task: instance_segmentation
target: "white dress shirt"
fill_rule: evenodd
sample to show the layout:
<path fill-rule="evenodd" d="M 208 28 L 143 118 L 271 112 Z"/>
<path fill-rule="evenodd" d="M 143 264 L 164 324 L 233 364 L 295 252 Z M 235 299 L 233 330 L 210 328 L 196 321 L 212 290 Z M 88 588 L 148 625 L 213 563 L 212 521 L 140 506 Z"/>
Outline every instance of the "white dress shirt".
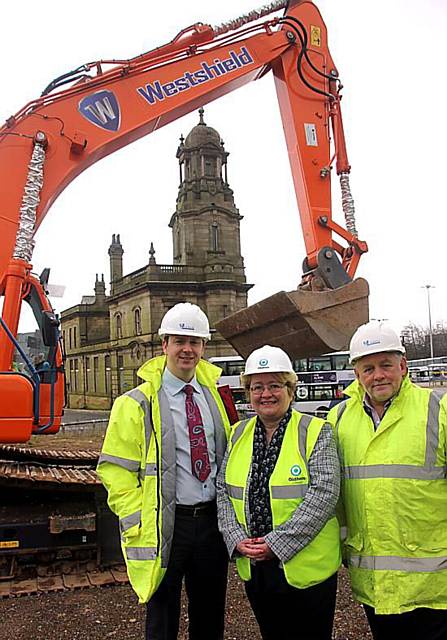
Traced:
<path fill-rule="evenodd" d="M 217 473 L 215 450 L 214 425 L 211 413 L 204 394 L 195 376 L 187 383 L 173 375 L 166 366 L 163 373 L 162 382 L 162 387 L 168 397 L 169 405 L 175 428 L 176 450 L 176 504 L 191 505 L 203 502 L 207 502 L 215 499 L 216 495 L 215 481 Z M 206 438 L 211 469 L 211 473 L 203 483 L 192 474 L 191 467 L 190 442 L 185 407 L 186 395 L 183 391 L 185 384 L 190 384 L 194 389 L 194 399 L 200 410 Z"/>

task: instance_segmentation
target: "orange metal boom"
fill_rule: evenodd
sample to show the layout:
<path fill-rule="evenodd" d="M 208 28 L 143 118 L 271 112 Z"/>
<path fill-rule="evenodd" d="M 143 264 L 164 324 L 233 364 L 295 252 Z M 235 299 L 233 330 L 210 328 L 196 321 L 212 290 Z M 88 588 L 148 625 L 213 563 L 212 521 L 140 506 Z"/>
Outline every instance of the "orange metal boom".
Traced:
<path fill-rule="evenodd" d="M 37 145 L 43 154 L 43 179 L 32 234 L 36 231 L 53 202 L 66 186 L 80 173 L 98 160 L 145 135 L 272 70 L 274 75 L 303 232 L 309 269 L 316 268 L 318 252 L 327 246 L 339 254 L 345 271 L 352 278 L 361 253 L 367 250 L 366 245 L 357 239 L 356 234 L 333 223 L 331 208 L 331 129 L 335 140 L 335 153 L 339 172 L 349 172 L 342 126 L 336 69 L 328 49 L 326 28 L 317 7 L 311 2 L 289 2 L 287 15 L 216 37 L 211 27 L 199 23 L 181 32 L 171 43 L 127 61 L 102 61 L 84 65 L 70 88 L 47 94 L 28 104 L 0 129 L 0 295 L 4 294 L 3 319 L 13 335 L 17 334 L 21 303 L 29 284 L 31 268 L 30 259 L 17 254 L 16 237 L 21 221 L 24 188 L 28 179 L 30 159 Z M 0 371 L 11 370 L 13 346 L 0 328 Z M 343 246 L 333 238 L 334 233 L 342 237 L 348 246 Z"/>

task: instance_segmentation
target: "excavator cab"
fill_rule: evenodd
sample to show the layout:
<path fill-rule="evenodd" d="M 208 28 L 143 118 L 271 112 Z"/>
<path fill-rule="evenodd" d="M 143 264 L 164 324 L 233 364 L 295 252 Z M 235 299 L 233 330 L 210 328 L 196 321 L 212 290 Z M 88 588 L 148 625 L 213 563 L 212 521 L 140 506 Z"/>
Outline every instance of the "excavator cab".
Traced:
<path fill-rule="evenodd" d="M 63 409 L 64 393 L 64 384 L 61 352 L 59 342 L 59 320 L 49 308 L 42 308 L 42 302 L 46 307 L 47 301 L 42 296 L 42 291 L 32 284 L 25 299 L 31 307 L 38 323 L 46 353 L 39 354 L 32 360 L 28 357 L 9 329 L 4 320 L 0 318 L 0 330 L 6 334 L 15 349 L 21 356 L 24 363 L 23 370 L 0 371 L 0 442 L 5 443 L 27 442 L 33 434 L 58 432 Z"/>

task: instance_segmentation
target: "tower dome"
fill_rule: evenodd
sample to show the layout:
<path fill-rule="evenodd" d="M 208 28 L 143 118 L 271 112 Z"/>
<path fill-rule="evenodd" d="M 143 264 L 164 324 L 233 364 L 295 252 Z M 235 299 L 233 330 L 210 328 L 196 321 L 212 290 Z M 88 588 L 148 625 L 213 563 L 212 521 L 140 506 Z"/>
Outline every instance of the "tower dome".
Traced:
<path fill-rule="evenodd" d="M 221 143 L 221 139 L 219 133 L 213 128 L 205 124 L 203 117 L 204 111 L 202 107 L 199 110 L 200 120 L 198 124 L 193 128 L 187 136 L 184 143 L 186 148 L 191 148 L 202 147 L 210 143 L 220 147 Z"/>

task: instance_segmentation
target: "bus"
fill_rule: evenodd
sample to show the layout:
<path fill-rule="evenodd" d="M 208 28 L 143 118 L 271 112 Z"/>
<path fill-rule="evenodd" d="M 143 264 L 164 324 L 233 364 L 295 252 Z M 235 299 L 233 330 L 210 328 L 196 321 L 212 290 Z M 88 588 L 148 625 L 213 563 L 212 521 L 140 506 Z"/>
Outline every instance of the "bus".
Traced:
<path fill-rule="evenodd" d="M 316 415 L 320 417 L 325 417 L 330 409 L 344 398 L 344 390 L 355 378 L 354 370 L 349 361 L 349 351 L 342 351 L 323 355 L 299 359 L 294 361 L 293 365 L 298 378 L 296 393 L 296 399 L 293 406 L 299 411 Z"/>
<path fill-rule="evenodd" d="M 245 367 L 245 360 L 240 356 L 231 355 L 233 356 L 214 356 L 209 358 L 209 361 L 222 369 L 222 374 L 218 381 L 219 386 L 229 385 L 232 391 L 234 401 L 239 412 L 251 411 L 251 407 L 246 398 L 245 390 L 241 387 L 240 376 L 243 372 Z"/>
<path fill-rule="evenodd" d="M 443 356 L 442 357 L 419 359 L 408 361 L 408 367 L 410 379 L 417 384 L 431 383 L 442 385 L 447 379 L 447 357 Z"/>
<path fill-rule="evenodd" d="M 296 360 L 292 363 L 297 376 L 297 384 L 295 400 L 293 404 L 294 408 L 304 413 L 310 413 L 322 417 L 326 416 L 330 408 L 343 399 L 343 390 L 356 378 L 353 369 L 349 362 L 349 352 L 344 351 Z M 253 412 L 246 398 L 245 392 L 240 383 L 240 375 L 244 372 L 245 362 L 241 356 L 222 356 L 220 357 L 212 357 L 208 360 L 220 367 L 223 372 L 217 384 L 230 386 L 238 409 L 245 417 Z"/>
<path fill-rule="evenodd" d="M 408 363 L 409 367 L 408 368 L 411 381 L 417 384 L 426 383 L 430 382 L 430 377 L 429 370 L 428 366 L 410 366 L 410 363 Z"/>

